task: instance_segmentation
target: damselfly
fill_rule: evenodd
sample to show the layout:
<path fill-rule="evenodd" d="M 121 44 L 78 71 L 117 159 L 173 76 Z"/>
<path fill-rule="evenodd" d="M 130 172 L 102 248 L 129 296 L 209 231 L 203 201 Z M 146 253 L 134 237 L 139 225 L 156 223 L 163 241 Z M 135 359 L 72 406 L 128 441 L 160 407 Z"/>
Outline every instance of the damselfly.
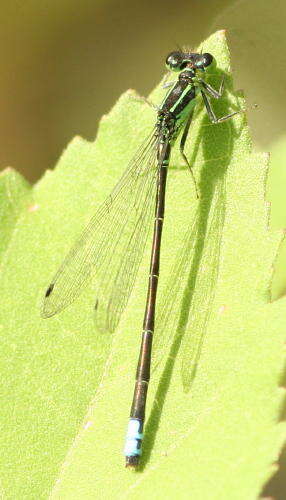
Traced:
<path fill-rule="evenodd" d="M 210 102 L 210 97 L 217 99 L 222 98 L 223 88 L 223 79 L 218 92 L 203 79 L 204 72 L 215 62 L 213 56 L 208 53 L 201 54 L 184 51 L 176 51 L 167 55 L 166 64 L 168 69 L 178 73 L 177 80 L 164 86 L 170 88 L 163 102 L 157 109 L 157 120 L 154 128 L 137 152 L 110 195 L 96 213 L 70 251 L 55 275 L 45 294 L 42 317 L 50 317 L 62 310 L 76 298 L 89 278 L 94 275 L 97 282 L 96 319 L 99 328 L 106 331 L 114 331 L 132 290 L 140 263 L 152 219 L 155 212 L 149 279 L 141 345 L 136 375 L 136 380 L 125 447 L 126 467 L 137 467 L 141 455 L 147 393 L 150 374 L 152 342 L 155 323 L 155 311 L 159 269 L 161 240 L 164 217 L 166 182 L 171 150 L 181 130 L 180 152 L 192 175 L 192 169 L 184 152 L 184 148 L 197 98 L 201 95 L 210 120 L 214 124 L 227 120 L 241 111 L 236 111 L 219 118 L 215 115 Z"/>

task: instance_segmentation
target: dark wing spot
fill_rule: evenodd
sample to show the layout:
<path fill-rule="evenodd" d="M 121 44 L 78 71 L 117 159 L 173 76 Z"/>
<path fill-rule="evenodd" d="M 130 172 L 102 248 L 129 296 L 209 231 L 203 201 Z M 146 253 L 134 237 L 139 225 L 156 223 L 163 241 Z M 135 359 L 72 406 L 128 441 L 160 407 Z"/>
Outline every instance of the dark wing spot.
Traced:
<path fill-rule="evenodd" d="M 52 292 L 54 287 L 54 283 L 51 283 L 46 292 L 45 297 L 49 297 L 51 293 Z"/>
<path fill-rule="evenodd" d="M 98 305 L 99 303 L 97 298 L 94 308 L 96 312 L 97 308 L 98 310 Z"/>

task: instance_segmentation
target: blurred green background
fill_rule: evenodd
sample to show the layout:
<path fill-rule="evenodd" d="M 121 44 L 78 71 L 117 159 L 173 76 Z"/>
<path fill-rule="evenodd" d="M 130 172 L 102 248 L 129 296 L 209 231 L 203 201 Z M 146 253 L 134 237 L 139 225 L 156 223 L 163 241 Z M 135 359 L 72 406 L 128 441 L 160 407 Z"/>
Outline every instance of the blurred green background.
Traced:
<path fill-rule="evenodd" d="M 30 181 L 36 181 L 47 168 L 52 168 L 64 148 L 75 134 L 88 139 L 94 139 L 100 117 L 110 109 L 122 92 L 129 88 L 134 88 L 143 95 L 147 95 L 165 72 L 164 61 L 166 54 L 178 45 L 186 44 L 194 47 L 216 29 L 226 29 L 232 54 L 235 87 L 244 89 L 249 107 L 248 116 L 256 149 L 272 152 L 271 169 L 268 181 L 268 198 L 272 203 L 271 224 L 273 228 L 286 227 L 286 131 L 285 110 L 286 76 L 286 4 L 278 0 L 241 0 L 171 0 L 120 2 L 113 0 L 66 0 L 54 1 L 17 0 L 1 3 L 0 86 L 1 105 L 0 122 L 0 167 L 13 166 Z M 286 292 L 286 246 L 284 245 L 277 261 L 273 285 L 273 298 Z M 277 475 L 266 487 L 265 494 L 283 498 L 283 474 Z M 259 105 L 255 111 L 251 107 L 255 104 Z"/>
<path fill-rule="evenodd" d="M 255 142 L 259 149 L 270 150 L 277 139 L 285 133 L 284 107 L 286 83 L 285 23 L 286 7 L 280 0 L 267 1 L 191 0 L 128 1 L 122 2 L 107 0 L 65 0 L 45 2 L 32 0 L 10 2 L 2 2 L 1 7 L 1 91 L 0 133 L 1 137 L 0 166 L 12 166 L 21 172 L 31 181 L 38 179 L 45 169 L 53 167 L 62 150 L 76 133 L 91 140 L 95 136 L 99 118 L 111 108 L 121 93 L 131 86 L 146 96 L 164 73 L 164 60 L 167 53 L 175 48 L 177 44 L 188 44 L 194 47 L 216 29 L 226 28 L 232 53 L 236 87 L 245 89 L 249 105 L 258 104 L 259 110 L 248 112 Z"/>

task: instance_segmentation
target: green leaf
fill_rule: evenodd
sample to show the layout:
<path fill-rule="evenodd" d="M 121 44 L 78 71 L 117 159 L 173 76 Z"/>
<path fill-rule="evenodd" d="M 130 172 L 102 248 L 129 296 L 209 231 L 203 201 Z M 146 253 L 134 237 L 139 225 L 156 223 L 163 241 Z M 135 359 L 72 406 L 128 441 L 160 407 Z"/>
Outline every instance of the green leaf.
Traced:
<path fill-rule="evenodd" d="M 277 423 L 282 394 L 277 386 L 283 358 L 285 299 L 269 305 L 272 267 L 283 234 L 268 231 L 268 209 L 264 199 L 268 155 L 253 153 L 244 114 L 217 126 L 210 125 L 203 106 L 198 106 L 188 141 L 188 151 L 199 183 L 201 198 L 197 201 L 189 173 L 177 152 L 173 154 L 169 173 L 160 280 L 159 301 L 170 313 L 166 335 L 160 344 L 166 356 L 152 376 L 149 392 L 143 456 L 140 471 L 133 473 L 125 470 L 122 451 L 132 393 L 142 325 L 150 248 L 146 250 L 134 291 L 114 336 L 99 334 L 94 329 L 92 312 L 94 301 L 92 290 L 87 290 L 72 306 L 57 317 L 47 320 L 40 319 L 39 312 L 43 291 L 75 237 L 110 191 L 136 149 L 154 123 L 154 112 L 146 105 L 135 101 L 128 92 L 120 98 L 116 106 L 101 122 L 96 143 L 75 139 L 64 153 L 55 171 L 49 172 L 31 191 L 19 177 L 9 179 L 16 200 L 6 191 L 1 201 L 6 223 L 1 275 L 2 414 L 1 452 L 2 486 L 8 498 L 46 498 L 51 490 L 53 498 L 175 498 L 255 498 L 271 473 L 271 463 L 276 459 L 285 434 L 285 424 Z M 226 73 L 227 100 L 213 104 L 218 117 L 243 105 L 241 94 L 233 93 L 230 75 L 229 56 L 223 32 L 218 32 L 203 43 L 203 50 L 211 52 L 217 59 L 217 68 L 209 78 L 218 89 L 222 73 Z M 152 94 L 152 101 L 159 102 L 165 91 L 159 88 Z M 189 361 L 199 352 L 195 374 Z M 195 240 L 187 238 L 193 229 Z M 170 307 L 169 296 L 175 305 Z"/>
<path fill-rule="evenodd" d="M 271 161 L 268 181 L 267 186 L 267 194 L 271 204 L 271 227 L 275 229 L 282 228 L 285 230 L 286 224 L 286 209 L 285 196 L 286 174 L 285 166 L 286 156 L 286 141 L 284 136 L 273 145 L 271 155 Z M 272 295 L 274 299 L 285 295 L 286 287 L 286 244 L 285 238 L 281 245 L 281 246 L 277 260 L 275 263 L 275 268 L 272 286 Z"/>
<path fill-rule="evenodd" d="M 74 237 L 84 223 L 89 200 L 98 190 L 94 167 L 96 160 L 96 147 L 76 138 L 62 157 L 58 168 L 54 173 L 48 172 L 42 181 L 32 191 L 18 174 L 8 170 L 0 178 L 3 245 L 1 268 L 1 395 L 2 399 L 1 410 L 1 464 L 2 486 L 7 498 L 46 498 L 54 482 L 60 465 L 77 432 L 88 405 L 100 382 L 109 350 L 110 337 L 103 335 L 99 340 L 95 334 L 90 300 L 82 307 L 49 321 L 43 321 L 40 317 L 40 305 L 46 285 L 51 276 Z M 85 174 L 78 176 L 77 165 L 85 164 Z"/>

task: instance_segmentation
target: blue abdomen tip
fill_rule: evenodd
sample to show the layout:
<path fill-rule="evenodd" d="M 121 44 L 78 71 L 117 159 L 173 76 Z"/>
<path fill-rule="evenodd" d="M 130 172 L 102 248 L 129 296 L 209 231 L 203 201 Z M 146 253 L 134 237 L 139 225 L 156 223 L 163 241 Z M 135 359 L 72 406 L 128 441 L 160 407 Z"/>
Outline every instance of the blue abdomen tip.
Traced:
<path fill-rule="evenodd" d="M 140 420 L 134 419 L 130 419 L 128 425 L 127 433 L 124 451 L 124 455 L 128 457 L 129 456 L 134 456 L 141 455 L 142 453 L 141 445 L 143 437 L 143 433 L 140 432 L 141 424 Z"/>

